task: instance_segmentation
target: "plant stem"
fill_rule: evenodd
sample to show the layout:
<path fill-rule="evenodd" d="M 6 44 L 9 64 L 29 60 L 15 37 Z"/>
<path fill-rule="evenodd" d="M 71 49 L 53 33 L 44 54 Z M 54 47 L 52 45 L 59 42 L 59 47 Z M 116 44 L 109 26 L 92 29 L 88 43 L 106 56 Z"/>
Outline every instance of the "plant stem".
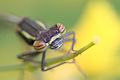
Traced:
<path fill-rule="evenodd" d="M 69 54 L 70 55 L 65 55 L 58 57 L 50 59 L 45 60 L 48 62 L 46 62 L 46 66 L 47 66 L 61 62 L 65 62 L 64 61 L 72 59 L 76 57 L 88 49 L 94 45 L 96 44 L 94 42 L 90 42 L 90 43 L 78 50 Z"/>
<path fill-rule="evenodd" d="M 72 59 L 76 57 L 91 47 L 96 44 L 95 42 L 91 42 L 89 43 L 85 46 L 76 51 L 73 52 L 67 55 L 65 55 L 58 57 L 50 59 L 46 59 L 46 66 L 49 66 L 60 62 L 64 62 L 64 61 Z M 1 66 L 0 68 L 0 72 L 7 71 L 20 70 L 24 69 L 26 64 L 23 63 L 23 64 L 10 65 L 6 66 Z M 39 64 L 38 68 L 41 67 L 41 61 L 38 61 L 38 62 L 40 65 Z"/>

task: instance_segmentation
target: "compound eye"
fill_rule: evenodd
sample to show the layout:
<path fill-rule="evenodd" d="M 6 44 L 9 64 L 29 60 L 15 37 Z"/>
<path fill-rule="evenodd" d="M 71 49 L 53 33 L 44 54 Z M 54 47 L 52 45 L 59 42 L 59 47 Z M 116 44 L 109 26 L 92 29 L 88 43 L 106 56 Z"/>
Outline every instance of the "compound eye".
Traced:
<path fill-rule="evenodd" d="M 46 44 L 42 41 L 36 41 L 33 43 L 33 47 L 37 50 L 43 50 L 46 46 Z"/>
<path fill-rule="evenodd" d="M 65 32 L 65 28 L 63 24 L 58 23 L 57 26 L 60 32 L 61 33 Z"/>
<path fill-rule="evenodd" d="M 58 48 L 62 47 L 63 43 L 63 39 L 61 38 L 57 38 L 57 39 L 53 41 L 50 45 L 50 48 L 53 49 L 60 49 Z"/>

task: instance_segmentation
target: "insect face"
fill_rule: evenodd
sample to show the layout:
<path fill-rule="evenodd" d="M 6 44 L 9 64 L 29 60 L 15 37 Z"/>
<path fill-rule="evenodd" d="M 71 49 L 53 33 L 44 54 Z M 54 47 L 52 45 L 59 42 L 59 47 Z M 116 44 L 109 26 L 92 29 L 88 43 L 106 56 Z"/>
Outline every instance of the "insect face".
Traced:
<path fill-rule="evenodd" d="M 50 44 L 50 48 L 53 49 L 59 49 L 63 44 L 63 39 L 61 38 L 57 38 Z"/>
<path fill-rule="evenodd" d="M 34 42 L 33 45 L 34 48 L 39 51 L 44 51 L 45 50 L 47 46 L 45 42 L 38 40 Z"/>

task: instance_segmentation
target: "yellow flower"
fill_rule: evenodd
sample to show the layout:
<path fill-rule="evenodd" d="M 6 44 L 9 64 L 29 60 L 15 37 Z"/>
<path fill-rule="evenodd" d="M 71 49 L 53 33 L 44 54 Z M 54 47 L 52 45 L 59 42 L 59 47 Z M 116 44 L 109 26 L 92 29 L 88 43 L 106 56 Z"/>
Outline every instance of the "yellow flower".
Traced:
<path fill-rule="evenodd" d="M 97 35 L 98 36 L 101 38 L 101 42 L 96 46 L 88 50 L 80 56 L 79 57 L 78 56 L 76 61 L 81 65 L 84 71 L 88 74 L 93 75 L 97 75 L 102 76 L 100 75 L 110 74 L 111 70 L 112 71 L 114 70 L 112 69 L 115 61 L 115 56 L 114 58 L 116 48 L 118 47 L 120 41 L 119 37 L 120 33 L 120 27 L 118 17 L 115 12 L 113 8 L 106 2 L 96 2 L 92 3 L 88 3 L 90 4 L 88 5 L 85 13 L 83 17 L 82 22 L 78 21 L 78 24 L 76 24 L 76 29 L 75 29 L 77 37 L 77 42 L 76 49 L 77 49 L 89 41 L 92 37 Z M 112 73 L 111 74 L 112 76 Z"/>

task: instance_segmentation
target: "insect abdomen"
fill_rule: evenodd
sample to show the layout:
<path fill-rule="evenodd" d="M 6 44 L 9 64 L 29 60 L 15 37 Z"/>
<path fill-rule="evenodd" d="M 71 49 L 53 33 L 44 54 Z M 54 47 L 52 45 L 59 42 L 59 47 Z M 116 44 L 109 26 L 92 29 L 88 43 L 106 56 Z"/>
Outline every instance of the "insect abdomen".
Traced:
<path fill-rule="evenodd" d="M 36 37 L 39 33 L 39 31 L 43 31 L 45 29 L 43 27 L 38 24 L 36 24 L 38 23 L 28 18 L 23 18 L 23 20 L 22 21 L 18 23 L 18 25 L 20 29 L 26 32 L 32 36 Z"/>

